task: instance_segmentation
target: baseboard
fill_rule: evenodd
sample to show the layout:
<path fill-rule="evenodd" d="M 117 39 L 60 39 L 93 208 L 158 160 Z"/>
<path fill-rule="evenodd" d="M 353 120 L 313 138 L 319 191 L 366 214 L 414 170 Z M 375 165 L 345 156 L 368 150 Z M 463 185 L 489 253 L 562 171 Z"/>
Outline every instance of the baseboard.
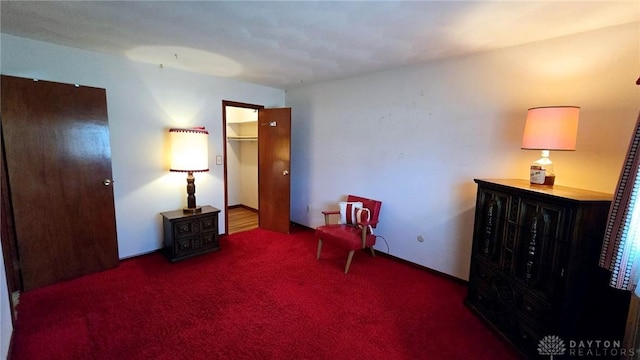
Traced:
<path fill-rule="evenodd" d="M 154 250 L 148 251 L 141 253 L 120 258 L 119 257 L 119 261 L 125 261 L 129 259 L 135 258 L 151 254 L 157 252 L 162 252 L 164 249 L 164 247 Z"/>
<path fill-rule="evenodd" d="M 231 205 L 227 207 L 230 209 L 240 208 L 255 212 L 259 212 L 259 210 L 248 206 L 243 204 L 237 204 L 235 205 Z"/>
<path fill-rule="evenodd" d="M 316 230 L 305 225 L 300 224 L 295 222 L 290 222 L 291 226 L 291 227 L 298 228 L 302 229 L 303 230 L 315 231 Z"/>
<path fill-rule="evenodd" d="M 387 257 L 395 261 L 401 262 L 421 270 L 426 271 L 431 273 L 448 279 L 458 283 L 466 286 L 468 283 L 468 281 L 456 277 L 427 267 L 395 256 L 379 250 L 374 249 L 376 254 L 382 256 Z M 314 229 L 304 225 L 293 222 L 291 222 L 292 226 L 313 231 Z"/>
<path fill-rule="evenodd" d="M 401 262 L 421 270 L 426 271 L 431 273 L 448 279 L 458 283 L 466 286 L 468 283 L 468 281 L 456 277 L 427 267 L 395 256 L 379 250 L 374 249 L 377 255 L 387 257 L 395 261 Z M 297 228 L 301 230 L 306 230 L 313 231 L 316 229 L 294 222 L 290 222 L 292 228 Z M 159 252 L 163 249 L 159 249 L 144 254 L 140 254 L 125 258 L 119 260 L 123 260 L 144 255 L 155 252 Z M 244 207 L 250 210 L 258 211 L 257 210 L 247 207 L 244 205 L 233 205 L 228 208 L 239 207 Z M 218 236 L 228 236 L 226 232 Z"/>
<path fill-rule="evenodd" d="M 427 267 L 395 256 L 375 249 L 376 254 L 386 257 L 390 258 L 396 261 L 401 262 L 416 268 L 448 279 L 458 283 L 466 286 L 468 283 L 468 281 L 463 279 L 458 278 L 449 274 L 444 273 Z"/>

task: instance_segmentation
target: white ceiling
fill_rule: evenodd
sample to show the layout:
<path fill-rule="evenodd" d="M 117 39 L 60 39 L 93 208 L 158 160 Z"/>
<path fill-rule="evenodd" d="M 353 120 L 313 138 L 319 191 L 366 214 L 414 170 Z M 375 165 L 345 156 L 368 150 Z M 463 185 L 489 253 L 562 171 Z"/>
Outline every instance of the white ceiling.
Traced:
<path fill-rule="evenodd" d="M 122 1 L 52 1 L 4 1 L 0 2 L 0 31 L 4 33 L 82 49 L 118 55 L 155 64 L 252 82 L 285 89 L 307 84 L 404 66 L 436 59 L 511 46 L 640 21 L 640 1 L 380 1 Z"/>

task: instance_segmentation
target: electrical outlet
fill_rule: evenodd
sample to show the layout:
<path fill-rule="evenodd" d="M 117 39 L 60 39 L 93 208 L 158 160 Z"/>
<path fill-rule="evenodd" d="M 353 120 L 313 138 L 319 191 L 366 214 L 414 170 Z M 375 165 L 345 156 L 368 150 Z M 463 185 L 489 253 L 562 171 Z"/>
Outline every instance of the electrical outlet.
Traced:
<path fill-rule="evenodd" d="M 417 238 L 418 241 L 420 242 L 424 242 L 424 237 L 422 235 L 418 235 Z"/>

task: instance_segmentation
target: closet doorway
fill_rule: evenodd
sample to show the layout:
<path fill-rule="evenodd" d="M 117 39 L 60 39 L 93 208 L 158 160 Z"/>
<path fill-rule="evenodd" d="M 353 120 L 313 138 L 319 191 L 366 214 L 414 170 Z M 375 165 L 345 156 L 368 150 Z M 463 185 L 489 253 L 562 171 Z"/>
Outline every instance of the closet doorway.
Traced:
<path fill-rule="evenodd" d="M 265 110 L 264 106 L 227 101 L 222 101 L 223 117 L 223 137 L 226 142 L 224 149 L 225 223 L 227 234 L 233 233 L 230 229 L 238 229 L 235 224 L 230 224 L 230 211 L 239 208 L 257 212 L 257 228 L 284 233 L 290 233 L 290 180 L 291 108 L 270 108 Z"/>
<path fill-rule="evenodd" d="M 258 111 L 263 106 L 223 101 L 223 111 L 226 145 L 225 177 L 226 205 L 226 229 L 228 234 L 254 229 L 259 226 L 258 166 Z"/>

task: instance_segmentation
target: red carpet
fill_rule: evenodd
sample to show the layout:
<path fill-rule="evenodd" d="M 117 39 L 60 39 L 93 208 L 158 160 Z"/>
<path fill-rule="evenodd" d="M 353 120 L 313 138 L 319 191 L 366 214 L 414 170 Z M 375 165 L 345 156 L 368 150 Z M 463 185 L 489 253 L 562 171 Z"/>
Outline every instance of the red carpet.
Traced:
<path fill-rule="evenodd" d="M 316 242 L 311 231 L 297 230 L 293 235 L 283 235 L 261 230 L 253 230 L 221 238 L 221 251 L 171 264 L 158 253 L 122 261 L 119 268 L 22 294 L 19 305 L 13 347 L 13 359 L 380 359 L 517 359 L 517 355 L 482 324 L 462 303 L 467 290 L 463 285 L 383 256 L 372 257 L 366 252 L 356 253 L 348 276 L 342 273 L 347 253 L 325 245 L 321 261 L 315 260 Z"/>

